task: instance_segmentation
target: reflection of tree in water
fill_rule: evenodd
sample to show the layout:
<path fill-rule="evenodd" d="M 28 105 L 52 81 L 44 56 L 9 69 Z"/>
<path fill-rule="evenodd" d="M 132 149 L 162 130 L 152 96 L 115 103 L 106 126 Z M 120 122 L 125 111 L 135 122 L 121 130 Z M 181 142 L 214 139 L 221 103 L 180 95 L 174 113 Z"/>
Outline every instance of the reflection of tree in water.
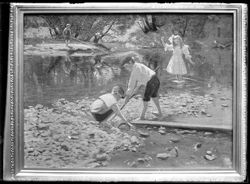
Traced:
<path fill-rule="evenodd" d="M 44 61 L 43 63 L 44 58 L 35 56 L 31 56 L 33 57 L 25 57 L 25 59 L 31 61 L 29 62 L 24 62 L 24 87 L 25 85 L 24 92 L 25 98 L 29 98 L 33 96 L 33 95 L 37 96 L 34 98 L 38 100 L 41 99 L 43 96 L 43 89 L 46 84 L 47 84 L 49 77 L 45 75 L 44 68 Z M 28 90 L 30 95 L 27 95 L 28 93 L 27 94 Z"/>
<path fill-rule="evenodd" d="M 65 58 L 61 56 L 57 56 L 59 57 L 52 57 L 48 60 L 50 61 L 47 71 L 48 74 L 52 76 L 53 80 L 51 81 L 53 85 L 59 85 L 64 83 L 66 78 L 67 72 L 66 70 L 66 73 L 63 66 L 65 65 Z"/>
<path fill-rule="evenodd" d="M 102 85 L 108 82 L 109 79 L 113 78 L 118 76 L 118 72 L 114 70 L 114 68 L 108 64 L 104 61 L 102 61 L 102 56 L 72 56 L 64 57 L 60 56 L 58 57 L 52 57 L 47 70 L 48 74 L 52 76 L 55 85 L 59 85 L 66 84 L 70 83 L 72 85 L 79 84 L 83 84 L 85 88 L 90 90 L 98 84 Z"/>

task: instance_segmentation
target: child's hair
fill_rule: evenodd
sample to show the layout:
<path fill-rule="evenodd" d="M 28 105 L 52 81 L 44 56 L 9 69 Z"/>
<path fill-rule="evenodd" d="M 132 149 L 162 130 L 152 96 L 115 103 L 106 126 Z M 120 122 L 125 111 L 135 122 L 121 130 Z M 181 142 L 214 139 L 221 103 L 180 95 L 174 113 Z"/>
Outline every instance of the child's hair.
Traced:
<path fill-rule="evenodd" d="M 179 33 L 180 35 L 180 31 L 176 28 L 172 28 L 172 30 L 171 30 L 174 35 L 175 33 L 176 31 L 178 35 Z"/>
<path fill-rule="evenodd" d="M 129 56 L 127 57 L 122 61 L 121 66 L 122 68 L 125 64 L 130 63 L 130 64 L 133 63 L 134 65 L 136 58 L 133 56 Z"/>
<path fill-rule="evenodd" d="M 121 96 L 121 98 L 124 98 L 125 93 L 122 87 L 118 85 L 117 85 L 112 88 L 112 92 L 113 94 L 117 94 Z"/>
<path fill-rule="evenodd" d="M 184 43 L 181 37 L 179 36 L 178 36 L 175 38 L 173 39 L 178 39 L 180 43 L 181 49 L 183 47 Z M 173 45 L 175 48 L 176 45 L 174 41 L 173 40 Z"/>

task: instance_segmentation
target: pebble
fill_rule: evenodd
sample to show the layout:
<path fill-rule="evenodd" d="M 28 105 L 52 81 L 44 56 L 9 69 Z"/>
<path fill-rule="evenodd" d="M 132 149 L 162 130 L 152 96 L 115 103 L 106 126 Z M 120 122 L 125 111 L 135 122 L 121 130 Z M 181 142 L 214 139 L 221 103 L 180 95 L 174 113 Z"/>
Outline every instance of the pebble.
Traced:
<path fill-rule="evenodd" d="M 137 161 L 139 163 L 144 163 L 145 162 L 145 158 L 138 158 Z"/>
<path fill-rule="evenodd" d="M 232 167 L 232 162 L 230 158 L 226 157 L 224 158 L 223 159 L 223 164 L 227 167 Z"/>
<path fill-rule="evenodd" d="M 60 124 L 67 125 L 69 125 L 73 123 L 69 121 L 68 121 L 61 121 Z"/>
<path fill-rule="evenodd" d="M 45 124 L 39 124 L 37 127 L 38 130 L 48 130 L 49 129 L 49 125 Z"/>
<path fill-rule="evenodd" d="M 214 99 L 211 97 L 208 98 L 209 101 L 213 101 Z"/>
<path fill-rule="evenodd" d="M 185 103 L 181 104 L 181 106 L 186 107 L 187 105 L 188 104 Z"/>
<path fill-rule="evenodd" d="M 32 148 L 28 148 L 27 151 L 29 153 L 34 152 L 34 149 Z"/>
<path fill-rule="evenodd" d="M 212 151 L 206 151 L 206 154 L 211 155 L 212 155 Z"/>
<path fill-rule="evenodd" d="M 176 143 L 180 141 L 180 139 L 178 138 L 170 138 L 170 141 L 174 143 Z"/>
<path fill-rule="evenodd" d="M 71 139 L 74 140 L 78 140 L 80 138 L 77 136 L 71 136 L 70 140 Z"/>
<path fill-rule="evenodd" d="M 105 153 L 101 154 L 96 155 L 96 160 L 99 161 L 104 161 L 108 159 L 109 158 L 107 154 Z"/>
<path fill-rule="evenodd" d="M 95 133 L 90 133 L 89 136 L 90 138 L 94 138 L 95 137 Z"/>
<path fill-rule="evenodd" d="M 170 157 L 170 155 L 166 153 L 159 153 L 155 156 L 158 158 L 164 160 Z"/>
<path fill-rule="evenodd" d="M 201 109 L 201 113 L 203 114 L 207 114 L 205 110 L 206 109 Z"/>
<path fill-rule="evenodd" d="M 195 156 L 193 155 L 190 156 L 191 159 L 195 159 Z"/>
<path fill-rule="evenodd" d="M 161 129 L 162 130 L 157 131 L 161 134 L 164 135 L 167 133 L 165 131 Z"/>
<path fill-rule="evenodd" d="M 228 104 L 223 104 L 220 106 L 224 107 L 228 107 Z"/>
<path fill-rule="evenodd" d="M 96 162 L 95 162 L 88 164 L 88 167 L 92 168 L 99 167 L 100 167 L 100 164 Z"/>
<path fill-rule="evenodd" d="M 131 139 L 131 143 L 134 144 L 139 144 L 140 143 L 139 139 L 135 136 L 132 136 Z"/>
<path fill-rule="evenodd" d="M 104 167 L 108 166 L 109 163 L 106 161 L 105 161 L 100 164 Z"/>
<path fill-rule="evenodd" d="M 206 155 L 203 157 L 207 160 L 211 161 L 216 159 L 216 156 L 214 155 Z"/>
<path fill-rule="evenodd" d="M 195 151 L 197 151 L 200 147 L 201 149 L 202 144 L 200 143 L 196 143 L 194 146 Z"/>
<path fill-rule="evenodd" d="M 77 136 L 81 133 L 77 132 L 73 132 L 72 131 L 71 136 Z"/>
<path fill-rule="evenodd" d="M 66 145 L 61 145 L 61 149 L 66 150 L 64 151 L 69 151 L 69 147 Z"/>
<path fill-rule="evenodd" d="M 210 114 L 206 114 L 207 117 L 212 117 L 212 115 Z"/>
<path fill-rule="evenodd" d="M 212 135 L 214 133 L 210 132 L 205 132 L 204 135 Z"/>
<path fill-rule="evenodd" d="M 131 148 L 132 153 L 133 152 L 137 152 L 137 149 L 133 147 L 134 148 Z"/>
<path fill-rule="evenodd" d="M 172 149 L 168 152 L 168 153 L 170 157 L 177 157 L 178 155 L 178 150 L 177 152 L 178 148 L 176 147 Z"/>
<path fill-rule="evenodd" d="M 129 149 L 126 145 L 123 149 L 123 151 L 128 151 Z"/>
<path fill-rule="evenodd" d="M 179 133 L 186 134 L 194 134 L 198 132 L 195 130 L 182 130 L 184 131 L 179 131 Z"/>
<path fill-rule="evenodd" d="M 159 130 L 166 130 L 166 127 L 161 126 L 160 128 L 159 126 Z"/>
<path fill-rule="evenodd" d="M 133 161 L 130 165 L 130 167 L 138 167 L 138 163 L 134 161 L 134 163 Z"/>
<path fill-rule="evenodd" d="M 149 137 L 149 133 L 140 131 L 137 132 L 141 135 L 139 136 L 145 137 Z"/>
<path fill-rule="evenodd" d="M 53 122 L 50 121 L 47 121 L 45 120 L 40 123 L 48 124 Z"/>
<path fill-rule="evenodd" d="M 152 157 L 148 155 L 145 155 L 144 159 L 147 161 L 153 160 L 152 159 Z"/>

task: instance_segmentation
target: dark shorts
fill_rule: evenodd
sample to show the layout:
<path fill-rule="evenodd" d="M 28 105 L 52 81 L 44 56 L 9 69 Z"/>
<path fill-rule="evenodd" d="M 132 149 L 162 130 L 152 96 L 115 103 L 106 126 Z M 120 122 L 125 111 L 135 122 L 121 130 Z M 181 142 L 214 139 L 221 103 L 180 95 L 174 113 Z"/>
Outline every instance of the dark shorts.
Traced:
<path fill-rule="evenodd" d="M 160 86 L 160 82 L 158 77 L 155 75 L 153 76 L 152 77 L 148 82 L 147 81 L 146 88 L 144 94 L 143 101 L 147 101 L 146 102 L 150 101 L 151 96 L 153 98 L 154 98 L 158 96 L 158 91 Z"/>
<path fill-rule="evenodd" d="M 65 36 L 65 40 L 68 41 L 70 40 L 70 34 L 69 36 Z"/>
<path fill-rule="evenodd" d="M 101 114 L 95 113 L 91 113 L 95 119 L 96 121 L 101 122 L 103 121 L 110 116 L 113 112 L 113 110 L 111 109 L 106 112 L 107 113 Z"/>

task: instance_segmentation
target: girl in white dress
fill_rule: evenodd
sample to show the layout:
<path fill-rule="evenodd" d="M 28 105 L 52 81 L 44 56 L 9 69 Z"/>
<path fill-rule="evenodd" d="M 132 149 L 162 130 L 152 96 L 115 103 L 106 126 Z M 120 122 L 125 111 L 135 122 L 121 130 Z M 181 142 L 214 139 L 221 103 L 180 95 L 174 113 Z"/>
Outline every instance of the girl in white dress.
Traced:
<path fill-rule="evenodd" d="M 182 75 L 188 74 L 187 73 L 187 71 L 185 63 L 183 59 L 183 54 L 187 60 L 192 64 L 194 64 L 192 60 L 191 61 L 191 56 L 189 50 L 189 46 L 184 44 L 182 38 L 178 35 L 172 35 L 169 39 L 169 40 L 171 44 L 165 43 L 164 42 L 164 37 L 161 38 L 161 40 L 164 46 L 164 50 L 167 51 L 172 51 L 173 53 L 173 54 L 166 69 L 167 72 L 171 74 L 176 75 L 176 77 L 179 82 L 182 81 Z"/>

